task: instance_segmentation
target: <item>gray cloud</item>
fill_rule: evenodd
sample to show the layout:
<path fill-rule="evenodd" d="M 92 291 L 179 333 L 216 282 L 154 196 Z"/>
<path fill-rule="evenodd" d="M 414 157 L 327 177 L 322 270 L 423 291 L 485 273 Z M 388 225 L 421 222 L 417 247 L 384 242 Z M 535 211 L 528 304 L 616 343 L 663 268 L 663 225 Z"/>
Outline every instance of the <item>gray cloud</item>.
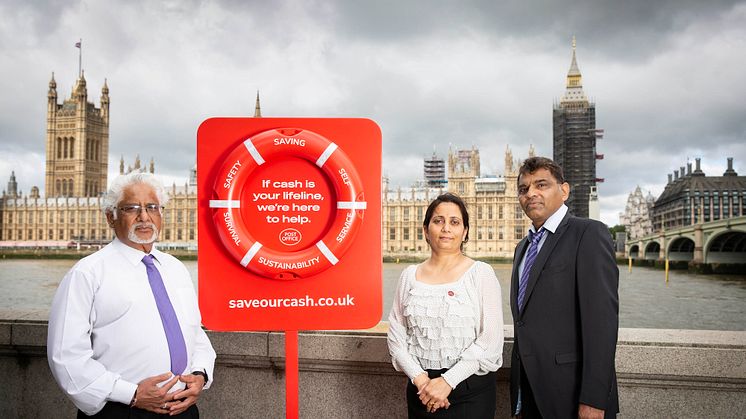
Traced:
<path fill-rule="evenodd" d="M 449 147 L 480 147 L 483 173 L 503 173 L 503 152 L 508 145 L 516 158 L 525 157 L 531 143 L 539 154 L 551 156 L 552 105 L 562 94 L 571 55 L 570 38 L 577 35 L 577 53 L 586 93 L 596 101 L 598 126 L 607 130 L 597 149 L 607 157 L 598 163 L 599 176 L 607 179 L 600 189 L 603 221 L 614 224 L 628 194 L 638 185 L 660 194 L 667 174 L 697 156 L 716 174 L 725 170 L 725 156 L 735 157 L 737 171 L 746 173 L 746 107 L 741 86 L 746 85 L 746 3 L 721 1 L 595 2 L 498 2 L 486 1 L 346 2 L 301 1 L 149 2 L 10 2 L 0 3 L 0 182 L 15 170 L 22 190 L 43 185 L 44 138 L 47 84 L 54 70 L 61 98 L 69 96 L 77 74 L 78 58 L 74 43 L 83 37 L 83 62 L 91 100 L 97 104 L 105 77 L 111 90 L 111 171 L 117 170 L 121 154 L 130 164 L 137 153 L 144 162 L 154 156 L 158 172 L 177 182 L 185 180 L 194 162 L 196 128 L 211 116 L 252 116 L 256 89 L 260 89 L 264 116 L 335 116 L 368 117 L 378 122 L 383 132 L 384 171 L 395 185 L 406 186 L 422 175 L 421 158 L 435 151 L 444 156 Z"/>

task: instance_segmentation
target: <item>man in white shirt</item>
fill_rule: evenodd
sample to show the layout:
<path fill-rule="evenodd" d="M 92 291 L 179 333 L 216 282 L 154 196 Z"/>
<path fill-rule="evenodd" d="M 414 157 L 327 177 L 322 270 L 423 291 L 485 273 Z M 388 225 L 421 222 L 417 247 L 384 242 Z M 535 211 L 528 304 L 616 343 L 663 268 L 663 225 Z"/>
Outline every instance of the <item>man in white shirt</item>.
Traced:
<path fill-rule="evenodd" d="M 198 419 L 199 413 L 195 404 L 202 391 L 210 386 L 216 354 L 201 326 L 201 318 L 189 272 L 180 261 L 154 248 L 161 226 L 162 210 L 168 198 L 162 185 L 152 174 L 134 173 L 116 178 L 104 199 L 103 208 L 109 224 L 114 230 L 116 238 L 101 250 L 82 259 L 66 274 L 55 295 L 50 312 L 47 350 L 50 367 L 55 379 L 79 410 L 78 418 L 88 415 L 102 418 L 172 416 Z"/>

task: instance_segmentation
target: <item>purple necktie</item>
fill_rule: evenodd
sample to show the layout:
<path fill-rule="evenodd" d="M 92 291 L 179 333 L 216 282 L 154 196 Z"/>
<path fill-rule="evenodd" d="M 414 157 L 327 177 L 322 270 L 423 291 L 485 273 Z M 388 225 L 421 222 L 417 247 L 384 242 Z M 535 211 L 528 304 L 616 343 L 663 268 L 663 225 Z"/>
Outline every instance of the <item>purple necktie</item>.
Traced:
<path fill-rule="evenodd" d="M 186 368 L 187 356 L 185 343 L 176 314 L 172 305 L 160 274 L 153 262 L 153 255 L 146 255 L 142 260 L 146 267 L 149 283 L 155 299 L 167 340 L 171 362 L 171 372 L 176 375 L 182 374 Z"/>
<path fill-rule="evenodd" d="M 519 313 L 523 308 L 526 290 L 531 269 L 538 253 L 538 245 L 546 231 L 542 226 L 536 234 L 531 231 L 530 230 L 528 239 L 530 243 L 524 263 L 523 269 L 520 277 L 518 294 L 517 298 Z"/>

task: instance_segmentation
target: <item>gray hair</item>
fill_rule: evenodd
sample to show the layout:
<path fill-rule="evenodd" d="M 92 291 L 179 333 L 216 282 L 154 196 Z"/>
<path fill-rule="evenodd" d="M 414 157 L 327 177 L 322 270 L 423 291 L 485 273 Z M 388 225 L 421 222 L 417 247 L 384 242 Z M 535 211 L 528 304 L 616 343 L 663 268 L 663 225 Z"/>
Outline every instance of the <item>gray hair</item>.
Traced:
<path fill-rule="evenodd" d="M 104 214 L 111 213 L 115 220 L 117 216 L 116 210 L 123 197 L 124 190 L 133 185 L 138 184 L 146 184 L 154 189 L 160 205 L 165 206 L 169 198 L 161 181 L 152 174 L 148 173 L 133 172 L 125 175 L 119 175 L 113 180 L 109 189 L 103 197 L 101 205 Z"/>

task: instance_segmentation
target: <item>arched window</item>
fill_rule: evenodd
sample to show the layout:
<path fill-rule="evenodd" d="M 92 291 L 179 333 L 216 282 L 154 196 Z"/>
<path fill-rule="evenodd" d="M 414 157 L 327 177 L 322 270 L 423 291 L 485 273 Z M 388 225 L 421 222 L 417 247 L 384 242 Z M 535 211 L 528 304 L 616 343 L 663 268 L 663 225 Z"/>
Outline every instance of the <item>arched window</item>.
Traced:
<path fill-rule="evenodd" d="M 62 194 L 61 183 L 61 182 L 58 178 L 55 183 L 55 196 L 59 196 Z"/>
<path fill-rule="evenodd" d="M 69 185 L 69 190 L 68 188 L 69 195 L 67 196 L 73 196 L 74 187 L 74 183 L 72 179 L 71 179 L 68 181 Z"/>
<path fill-rule="evenodd" d="M 66 159 L 68 158 L 68 138 L 64 138 L 63 141 L 63 158 Z"/>
<path fill-rule="evenodd" d="M 74 158 L 74 146 L 75 140 L 74 138 L 70 138 L 70 141 L 69 148 L 70 146 L 69 155 L 71 159 Z"/>
<path fill-rule="evenodd" d="M 57 157 L 59 160 L 62 156 L 62 139 L 58 137 L 56 140 L 56 151 Z"/>

